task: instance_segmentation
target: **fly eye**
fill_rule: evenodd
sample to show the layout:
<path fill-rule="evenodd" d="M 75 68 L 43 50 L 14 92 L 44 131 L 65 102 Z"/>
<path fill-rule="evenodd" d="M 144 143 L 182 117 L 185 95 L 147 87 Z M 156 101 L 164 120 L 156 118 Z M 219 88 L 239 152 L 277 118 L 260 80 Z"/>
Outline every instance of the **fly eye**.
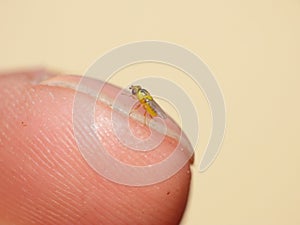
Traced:
<path fill-rule="evenodd" d="M 133 95 L 136 95 L 138 93 L 139 89 L 135 87 L 133 87 L 131 92 L 132 92 Z"/>

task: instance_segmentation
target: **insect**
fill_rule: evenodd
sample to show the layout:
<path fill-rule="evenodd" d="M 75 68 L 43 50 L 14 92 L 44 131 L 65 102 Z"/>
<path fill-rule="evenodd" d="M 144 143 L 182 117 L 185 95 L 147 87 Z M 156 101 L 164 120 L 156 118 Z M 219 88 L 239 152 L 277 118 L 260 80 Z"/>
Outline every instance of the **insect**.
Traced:
<path fill-rule="evenodd" d="M 137 105 L 132 109 L 129 115 L 134 111 L 138 109 L 141 105 L 145 109 L 144 118 L 144 123 L 146 123 L 146 120 L 147 114 L 152 118 L 157 116 L 163 119 L 166 119 L 167 117 L 166 113 L 162 110 L 160 106 L 155 101 L 148 91 L 140 86 L 138 85 L 132 85 L 128 88 L 130 89 L 133 96 L 139 101 Z"/>

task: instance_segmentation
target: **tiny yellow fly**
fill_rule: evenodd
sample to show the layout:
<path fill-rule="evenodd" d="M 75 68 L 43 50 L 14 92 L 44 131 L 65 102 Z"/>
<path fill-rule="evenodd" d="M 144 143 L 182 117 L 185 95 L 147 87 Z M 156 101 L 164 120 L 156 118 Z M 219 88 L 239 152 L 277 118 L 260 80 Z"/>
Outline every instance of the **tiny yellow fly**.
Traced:
<path fill-rule="evenodd" d="M 155 101 L 148 91 L 140 86 L 138 85 L 132 85 L 128 88 L 130 89 L 133 96 L 139 101 L 138 103 L 133 109 L 130 113 L 130 114 L 141 106 L 145 109 L 144 118 L 145 116 L 145 123 L 147 114 L 152 118 L 157 116 L 163 119 L 166 119 L 167 117 L 166 113 L 162 110 L 160 106 Z"/>

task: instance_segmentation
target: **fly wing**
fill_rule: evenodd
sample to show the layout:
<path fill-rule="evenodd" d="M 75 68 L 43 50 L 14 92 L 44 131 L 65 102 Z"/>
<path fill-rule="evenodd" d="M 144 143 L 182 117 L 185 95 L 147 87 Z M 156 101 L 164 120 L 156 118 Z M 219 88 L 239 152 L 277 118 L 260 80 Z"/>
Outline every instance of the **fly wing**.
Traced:
<path fill-rule="evenodd" d="M 153 100 L 147 102 L 154 111 L 155 109 L 155 111 L 160 118 L 165 119 L 167 118 L 167 115 L 159 105 L 158 103 Z"/>

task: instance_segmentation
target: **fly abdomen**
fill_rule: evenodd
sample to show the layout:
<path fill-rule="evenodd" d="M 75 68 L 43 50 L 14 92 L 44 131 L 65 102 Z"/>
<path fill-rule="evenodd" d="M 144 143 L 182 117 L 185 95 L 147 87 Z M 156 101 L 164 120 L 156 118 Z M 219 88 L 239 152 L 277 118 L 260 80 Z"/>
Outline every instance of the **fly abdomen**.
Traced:
<path fill-rule="evenodd" d="M 151 102 L 154 100 L 150 100 L 146 99 L 145 104 L 144 106 L 146 111 L 153 117 L 157 116 L 157 111 L 151 106 Z"/>

